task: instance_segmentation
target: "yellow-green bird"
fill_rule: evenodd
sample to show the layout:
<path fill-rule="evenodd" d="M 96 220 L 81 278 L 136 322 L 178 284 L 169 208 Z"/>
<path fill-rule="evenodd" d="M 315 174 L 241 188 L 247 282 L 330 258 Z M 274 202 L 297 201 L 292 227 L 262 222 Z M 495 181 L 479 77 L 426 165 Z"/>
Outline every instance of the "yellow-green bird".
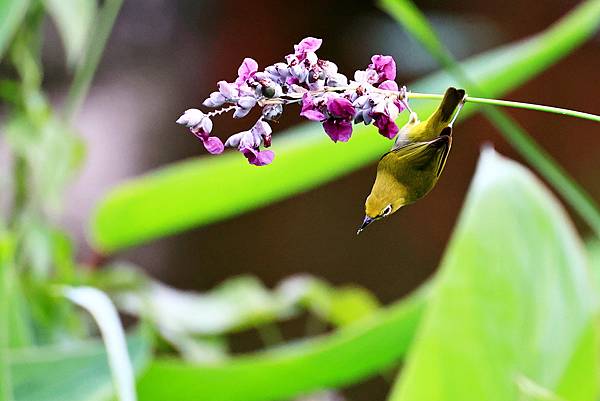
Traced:
<path fill-rule="evenodd" d="M 414 202 L 426 195 L 435 185 L 445 165 L 452 141 L 452 126 L 464 103 L 466 95 L 464 90 L 451 87 L 447 89 L 443 99 L 436 111 L 423 122 L 419 121 L 416 113 L 411 112 L 409 122 L 400 130 L 392 150 L 384 155 L 378 163 L 376 179 L 370 194 L 367 198 L 365 204 L 365 218 L 358 230 L 357 235 L 374 221 L 386 217 L 395 212 L 403 206 Z"/>

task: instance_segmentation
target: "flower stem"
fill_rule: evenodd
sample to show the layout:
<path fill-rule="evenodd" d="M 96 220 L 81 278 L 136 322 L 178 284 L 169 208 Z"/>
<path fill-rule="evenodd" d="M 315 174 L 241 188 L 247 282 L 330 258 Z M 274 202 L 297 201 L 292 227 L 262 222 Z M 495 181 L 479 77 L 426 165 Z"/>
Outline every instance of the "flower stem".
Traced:
<path fill-rule="evenodd" d="M 506 107 L 518 108 L 545 112 L 585 119 L 597 122 L 600 122 L 600 116 L 588 113 L 550 106 L 504 100 L 492 99 L 466 96 L 465 101 L 467 102 L 485 104 Z M 409 99 L 424 99 L 439 100 L 443 98 L 443 95 L 436 94 L 418 93 L 408 92 L 407 95 Z"/>

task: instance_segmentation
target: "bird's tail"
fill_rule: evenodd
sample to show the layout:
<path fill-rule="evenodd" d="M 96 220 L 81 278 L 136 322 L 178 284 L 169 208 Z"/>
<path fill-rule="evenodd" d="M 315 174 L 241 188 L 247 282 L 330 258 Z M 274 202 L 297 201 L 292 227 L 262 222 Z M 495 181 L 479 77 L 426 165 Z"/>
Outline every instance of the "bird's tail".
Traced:
<path fill-rule="evenodd" d="M 456 109 L 465 96 L 465 91 L 462 89 L 457 89 L 453 87 L 449 87 L 446 91 L 444 97 L 437 110 L 435 114 L 439 114 L 439 122 L 445 125 L 449 123 Z"/>

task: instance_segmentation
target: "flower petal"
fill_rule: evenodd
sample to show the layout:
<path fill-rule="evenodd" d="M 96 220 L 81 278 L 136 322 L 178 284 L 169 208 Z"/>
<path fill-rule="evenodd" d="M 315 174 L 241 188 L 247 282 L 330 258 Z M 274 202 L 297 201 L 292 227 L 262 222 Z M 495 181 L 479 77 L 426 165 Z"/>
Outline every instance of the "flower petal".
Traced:
<path fill-rule="evenodd" d="M 257 72 L 258 68 L 258 63 L 254 59 L 250 58 L 245 58 L 240 66 L 238 70 L 238 77 L 235 82 L 236 84 L 240 85 L 244 83 L 247 79 L 251 77 Z"/>
<path fill-rule="evenodd" d="M 274 157 L 274 153 L 269 150 L 260 151 L 253 148 L 244 147 L 240 149 L 240 150 L 243 155 L 247 158 L 249 163 L 257 166 L 261 166 L 269 164 L 273 161 Z"/>
<path fill-rule="evenodd" d="M 380 89 L 388 90 L 393 91 L 399 91 L 398 86 L 396 82 L 392 80 L 387 80 L 383 82 L 377 87 Z"/>
<path fill-rule="evenodd" d="M 219 90 L 219 91 L 226 99 L 230 99 L 235 98 L 238 96 L 238 91 L 236 87 L 232 84 L 225 81 L 220 81 L 217 83 Z"/>
<path fill-rule="evenodd" d="M 217 137 L 209 137 L 207 138 L 203 138 L 202 141 L 207 151 L 212 154 L 219 154 L 223 152 L 224 148 L 224 146 L 221 140 Z"/>
<path fill-rule="evenodd" d="M 374 125 L 377 127 L 380 134 L 392 140 L 398 133 L 399 129 L 395 122 L 386 115 L 381 115 L 375 118 Z"/>
<path fill-rule="evenodd" d="M 315 52 L 321 47 L 322 43 L 322 39 L 312 37 L 308 37 L 303 39 L 300 43 L 294 46 L 295 54 L 297 56 L 303 56 L 307 52 Z"/>
<path fill-rule="evenodd" d="M 323 127 L 325 131 L 331 139 L 335 142 L 347 142 L 351 136 L 352 132 L 352 123 L 347 121 L 335 119 L 329 119 L 323 122 Z"/>
<path fill-rule="evenodd" d="M 350 120 L 354 118 L 355 113 L 355 109 L 351 102 L 347 99 L 340 96 L 341 97 L 332 97 L 327 100 L 327 109 L 330 114 L 335 117 L 345 120 Z"/>

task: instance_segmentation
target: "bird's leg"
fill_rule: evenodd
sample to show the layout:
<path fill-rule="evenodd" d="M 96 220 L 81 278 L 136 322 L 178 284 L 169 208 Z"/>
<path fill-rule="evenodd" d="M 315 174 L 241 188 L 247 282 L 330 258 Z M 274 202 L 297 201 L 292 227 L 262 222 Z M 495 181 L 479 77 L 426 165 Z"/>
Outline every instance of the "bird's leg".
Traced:
<path fill-rule="evenodd" d="M 459 104 L 455 113 L 451 121 L 448 126 L 451 128 L 452 128 L 454 123 L 456 120 L 466 101 L 467 96 L 466 92 L 463 98 Z"/>

